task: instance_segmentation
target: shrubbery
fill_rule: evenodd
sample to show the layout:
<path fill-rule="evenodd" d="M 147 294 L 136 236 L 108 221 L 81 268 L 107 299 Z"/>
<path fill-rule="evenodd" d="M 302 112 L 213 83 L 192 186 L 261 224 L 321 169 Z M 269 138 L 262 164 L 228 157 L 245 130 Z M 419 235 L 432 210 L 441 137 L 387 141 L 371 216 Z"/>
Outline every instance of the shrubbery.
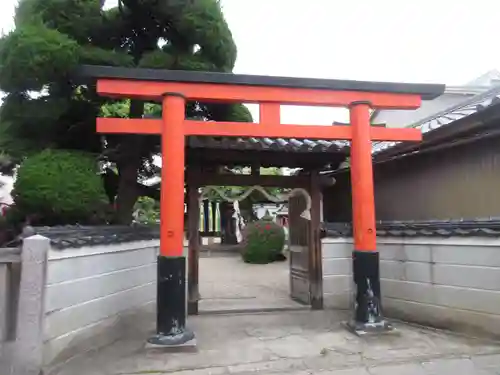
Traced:
<path fill-rule="evenodd" d="M 244 261 L 248 263 L 263 264 L 269 263 L 280 259 L 285 242 L 285 233 L 283 227 L 272 221 L 272 219 L 266 217 L 262 219 L 248 224 L 245 228 L 243 234 L 243 241 L 242 256 Z"/>
<path fill-rule="evenodd" d="M 142 224 L 158 224 L 160 219 L 160 206 L 159 202 L 149 197 L 139 197 L 135 205 L 134 210 L 135 221 Z"/>
<path fill-rule="evenodd" d="M 72 151 L 50 150 L 45 150 L 40 153 L 30 156 L 22 163 L 18 171 L 12 194 L 15 204 L 15 212 L 25 217 L 29 216 L 39 225 L 82 224 L 103 222 L 107 205 L 107 201 L 101 177 L 97 174 L 97 164 L 95 159 L 87 154 Z"/>

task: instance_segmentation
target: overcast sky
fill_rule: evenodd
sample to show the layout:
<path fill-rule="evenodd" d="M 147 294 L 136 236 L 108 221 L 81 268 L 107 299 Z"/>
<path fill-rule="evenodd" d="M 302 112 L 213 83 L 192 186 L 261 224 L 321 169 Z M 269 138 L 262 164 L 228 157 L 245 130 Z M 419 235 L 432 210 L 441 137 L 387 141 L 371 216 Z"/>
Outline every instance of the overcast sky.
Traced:
<path fill-rule="evenodd" d="M 238 58 L 235 69 L 236 73 L 305 77 L 414 82 L 433 82 L 457 85 L 467 82 L 491 69 L 500 68 L 500 48 L 496 42 L 500 32 L 500 3 L 492 0 L 420 0 L 416 1 L 378 0 L 222 0 L 225 16 L 230 26 L 238 48 Z M 343 116 L 331 109 L 313 108 L 287 108 L 282 110 L 283 122 L 290 123 L 331 124 L 334 119 L 343 120 Z M 1 0 L 0 27 L 4 32 L 12 29 L 12 18 L 17 0 Z"/>

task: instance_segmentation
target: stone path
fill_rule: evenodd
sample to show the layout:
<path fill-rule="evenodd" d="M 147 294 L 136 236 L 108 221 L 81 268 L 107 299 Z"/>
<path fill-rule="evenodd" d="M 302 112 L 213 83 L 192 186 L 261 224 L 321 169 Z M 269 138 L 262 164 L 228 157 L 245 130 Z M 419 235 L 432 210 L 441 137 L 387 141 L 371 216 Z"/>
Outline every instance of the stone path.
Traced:
<path fill-rule="evenodd" d="M 199 279 L 201 299 L 199 303 L 199 313 L 246 311 L 252 310 L 269 311 L 283 309 L 302 309 L 309 308 L 291 300 L 289 296 L 289 265 L 288 261 L 279 262 L 263 265 L 248 264 L 243 262 L 239 254 L 215 254 L 209 257 L 200 258 Z"/>
<path fill-rule="evenodd" d="M 141 337 L 132 337 L 72 361 L 49 375 L 100 375 L 137 374 L 218 375 L 280 374 L 297 375 L 315 374 L 324 375 L 421 375 L 446 374 L 489 375 L 500 374 L 500 346 L 494 343 L 396 323 L 398 335 L 359 338 L 346 331 L 340 322 L 348 317 L 344 313 L 336 311 L 295 311 L 249 315 L 238 314 L 228 315 L 209 315 L 190 318 L 189 325 L 196 331 L 198 344 L 196 351 L 169 353 L 158 350 L 145 349 L 144 344 L 147 332 Z M 154 315 L 144 317 L 145 322 L 150 322 L 148 329 L 153 329 Z"/>

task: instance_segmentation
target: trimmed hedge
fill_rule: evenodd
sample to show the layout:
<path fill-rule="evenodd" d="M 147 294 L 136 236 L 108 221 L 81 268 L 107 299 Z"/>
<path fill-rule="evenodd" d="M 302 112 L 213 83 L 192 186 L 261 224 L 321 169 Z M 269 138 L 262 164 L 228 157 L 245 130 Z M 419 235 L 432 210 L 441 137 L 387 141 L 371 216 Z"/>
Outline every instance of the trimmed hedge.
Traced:
<path fill-rule="evenodd" d="M 248 263 L 261 264 L 266 264 L 280 259 L 285 242 L 285 233 L 283 227 L 282 227 L 270 219 L 266 218 L 249 224 L 245 227 L 243 235 L 243 243 L 242 256 L 244 261 Z"/>
<path fill-rule="evenodd" d="M 18 171 L 12 194 L 15 202 L 15 208 L 24 215 L 34 217 L 38 225 L 84 224 L 95 222 L 100 215 L 104 212 L 107 202 L 102 180 L 98 173 L 96 159 L 87 154 L 71 151 L 52 150 L 47 149 L 26 159 L 21 165 Z"/>

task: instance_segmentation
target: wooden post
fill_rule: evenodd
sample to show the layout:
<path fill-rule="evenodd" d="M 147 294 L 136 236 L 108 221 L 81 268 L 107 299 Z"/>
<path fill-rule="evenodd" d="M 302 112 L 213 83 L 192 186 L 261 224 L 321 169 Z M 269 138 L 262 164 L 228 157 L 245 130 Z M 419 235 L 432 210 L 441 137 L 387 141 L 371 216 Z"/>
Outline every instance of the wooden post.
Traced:
<path fill-rule="evenodd" d="M 321 200 L 320 180 L 318 172 L 312 170 L 310 178 L 311 212 L 311 219 L 309 224 L 310 228 L 309 233 L 309 269 L 310 281 L 311 303 L 312 309 L 323 309 L 323 284 L 322 261 L 322 252 L 320 236 Z"/>
<path fill-rule="evenodd" d="M 204 223 L 203 231 L 205 234 L 210 231 L 209 218 L 209 202 L 206 198 L 204 201 L 203 199 L 203 225 Z"/>
<path fill-rule="evenodd" d="M 251 165 L 251 176 L 260 176 L 260 165 L 258 164 L 255 164 Z"/>
<path fill-rule="evenodd" d="M 199 224 L 200 210 L 198 186 L 194 185 L 188 185 L 187 191 L 188 195 L 188 229 L 189 235 L 188 244 L 189 248 L 188 265 L 188 314 L 193 315 L 198 315 L 199 287 L 199 253 L 200 245 Z"/>
<path fill-rule="evenodd" d="M 215 237 L 216 227 L 217 229 L 216 220 L 216 203 L 217 202 L 213 201 L 211 203 L 211 208 L 212 226 L 211 231 Z"/>
<path fill-rule="evenodd" d="M 355 102 L 350 105 L 350 121 L 352 129 L 351 158 L 351 176 L 354 238 L 353 263 L 353 276 L 356 290 L 354 318 L 350 326 L 358 333 L 364 333 L 368 330 L 385 330 L 393 328 L 383 319 L 381 304 L 380 280 L 379 271 L 379 255 L 376 248 L 376 233 L 374 187 L 373 178 L 370 115 L 370 102 Z"/>
<path fill-rule="evenodd" d="M 186 261 L 184 251 L 184 169 L 185 136 L 183 126 L 185 118 L 185 98 L 177 93 L 165 93 L 163 100 L 162 156 L 162 169 L 161 173 L 162 181 L 161 187 L 160 252 L 158 259 L 157 295 L 157 334 L 147 341 L 151 344 L 157 346 L 171 346 L 185 345 L 194 339 L 194 333 L 186 329 Z"/>

